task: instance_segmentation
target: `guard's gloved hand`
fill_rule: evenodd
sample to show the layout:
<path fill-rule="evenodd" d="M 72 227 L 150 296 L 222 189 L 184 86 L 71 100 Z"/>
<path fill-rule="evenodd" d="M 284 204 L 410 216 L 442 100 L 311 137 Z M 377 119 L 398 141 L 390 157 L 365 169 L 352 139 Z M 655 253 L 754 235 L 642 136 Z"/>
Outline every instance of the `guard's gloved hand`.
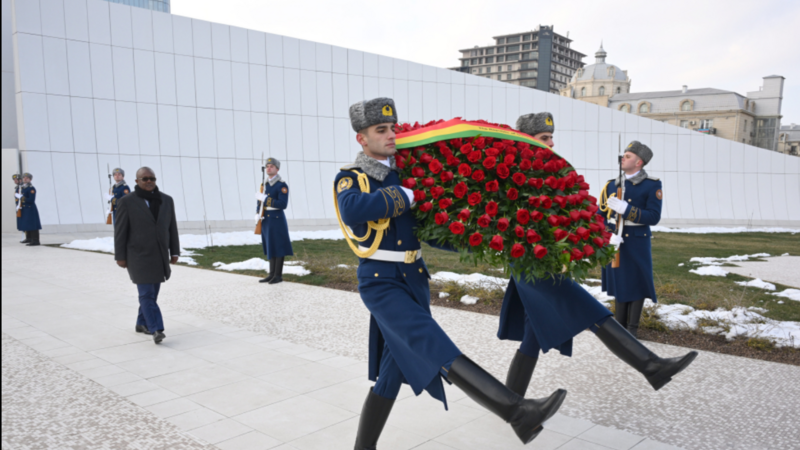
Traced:
<path fill-rule="evenodd" d="M 609 207 L 616 212 L 622 215 L 625 214 L 628 206 L 628 203 L 615 197 L 610 197 L 607 202 Z"/>
<path fill-rule="evenodd" d="M 624 239 L 620 236 L 615 234 L 613 234 L 610 239 L 610 244 L 616 247 L 620 247 L 620 244 L 624 243 Z"/>
<path fill-rule="evenodd" d="M 255 223 L 258 224 L 261 219 L 261 214 L 256 214 L 255 217 Z"/>
<path fill-rule="evenodd" d="M 16 193 L 15 196 L 15 198 L 20 199 L 24 196 L 22 194 Z"/>
<path fill-rule="evenodd" d="M 267 196 L 266 194 L 263 194 L 259 192 L 255 194 L 255 196 L 256 200 L 263 203 L 266 200 Z"/>
<path fill-rule="evenodd" d="M 413 190 L 406 188 L 402 186 L 399 186 L 405 194 L 412 208 L 415 204 L 414 197 L 415 199 Z"/>
<path fill-rule="evenodd" d="M 106 194 L 106 200 L 109 201 L 110 201 L 115 197 L 114 194 Z"/>

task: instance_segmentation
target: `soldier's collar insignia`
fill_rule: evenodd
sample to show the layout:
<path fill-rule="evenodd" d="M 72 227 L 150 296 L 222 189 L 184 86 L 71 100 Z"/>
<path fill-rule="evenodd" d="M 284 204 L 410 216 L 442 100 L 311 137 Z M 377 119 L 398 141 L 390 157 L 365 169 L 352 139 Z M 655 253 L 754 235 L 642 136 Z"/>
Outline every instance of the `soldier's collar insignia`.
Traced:
<path fill-rule="evenodd" d="M 552 118 L 551 117 L 547 117 L 545 121 L 546 125 L 549 126 L 554 126 L 554 123 Z"/>
<path fill-rule="evenodd" d="M 353 182 L 352 178 L 349 177 L 345 177 L 339 180 L 337 187 L 337 193 L 340 193 L 349 189 L 353 186 Z"/>
<path fill-rule="evenodd" d="M 389 117 L 393 116 L 393 110 L 391 106 L 389 105 L 385 105 L 382 110 L 382 114 L 385 116 L 389 116 Z"/>

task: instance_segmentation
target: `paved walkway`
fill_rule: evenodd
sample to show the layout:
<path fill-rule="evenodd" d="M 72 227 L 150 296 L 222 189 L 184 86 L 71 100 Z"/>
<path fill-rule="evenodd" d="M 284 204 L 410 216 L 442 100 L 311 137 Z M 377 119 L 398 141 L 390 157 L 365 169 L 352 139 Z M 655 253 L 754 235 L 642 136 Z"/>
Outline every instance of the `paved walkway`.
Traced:
<path fill-rule="evenodd" d="M 734 267 L 725 267 L 725 271 L 748 277 L 757 278 L 774 283 L 800 288 L 800 256 L 781 256 L 775 257 L 763 258 L 767 261 L 736 262 Z"/>
<path fill-rule="evenodd" d="M 299 450 L 352 448 L 360 408 L 370 384 L 366 379 L 367 314 L 356 294 L 288 283 L 267 287 L 250 277 L 178 267 L 161 293 L 168 338 L 159 346 L 132 331 L 137 305 L 135 289 L 107 255 L 41 247 L 20 247 L 15 236 L 4 236 L 2 253 L 3 405 L 2 449 L 67 448 L 262 449 Z M 383 450 L 400 449 L 443 450 L 534 448 L 538 449 L 791 449 L 800 438 L 795 422 L 796 405 L 800 402 L 800 368 L 704 352 L 689 369 L 661 391 L 654 392 L 641 376 L 614 358 L 590 332 L 577 337 L 573 359 L 550 354 L 541 358 L 528 396 L 542 396 L 561 386 L 570 391 L 565 404 L 534 443 L 524 448 L 506 425 L 466 398 L 458 389 L 449 387 L 450 412 L 426 395 L 416 398 L 404 387 L 381 442 Z M 516 346 L 495 340 L 496 317 L 435 307 L 434 315 L 463 351 L 503 380 Z M 650 343 L 651 348 L 666 357 L 686 353 L 680 348 Z"/>

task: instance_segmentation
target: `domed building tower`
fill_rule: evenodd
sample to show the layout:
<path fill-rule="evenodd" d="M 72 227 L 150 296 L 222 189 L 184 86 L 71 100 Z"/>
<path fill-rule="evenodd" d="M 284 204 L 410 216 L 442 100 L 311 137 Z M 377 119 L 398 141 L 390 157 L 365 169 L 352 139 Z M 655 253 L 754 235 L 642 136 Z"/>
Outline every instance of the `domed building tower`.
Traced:
<path fill-rule="evenodd" d="M 609 98 L 617 94 L 624 94 L 630 92 L 631 81 L 628 77 L 627 72 L 616 66 L 606 63 L 607 54 L 602 45 L 595 54 L 596 59 L 595 63 L 577 70 L 566 87 L 560 91 L 560 95 L 578 99 L 605 107 L 609 105 Z"/>

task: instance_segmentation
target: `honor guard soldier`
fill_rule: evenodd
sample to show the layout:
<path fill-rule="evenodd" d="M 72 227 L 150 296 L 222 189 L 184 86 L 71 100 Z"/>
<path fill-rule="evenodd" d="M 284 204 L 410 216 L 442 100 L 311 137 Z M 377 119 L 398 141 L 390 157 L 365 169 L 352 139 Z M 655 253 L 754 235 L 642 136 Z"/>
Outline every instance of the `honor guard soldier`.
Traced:
<path fill-rule="evenodd" d="M 566 392 L 561 389 L 547 399 L 529 400 L 515 394 L 461 352 L 432 317 L 430 306 L 429 273 L 422 257 L 420 242 L 413 233 L 418 224 L 411 210 L 415 194 L 402 186 L 395 161 L 395 130 L 397 115 L 394 102 L 387 97 L 352 104 L 349 113 L 356 138 L 363 150 L 353 163 L 342 168 L 334 183 L 337 216 L 348 243 L 359 259 L 357 273 L 361 298 L 371 314 L 369 345 L 369 379 L 377 382 L 368 394 L 361 413 L 355 448 L 359 450 L 374 449 L 402 384 L 407 382 L 417 396 L 424 390 L 447 406 L 442 378 L 456 385 L 477 402 L 510 424 L 524 444 L 534 439 L 542 429 L 542 423 L 554 414 L 563 402 Z M 361 244 L 352 243 L 351 236 Z"/>
<path fill-rule="evenodd" d="M 115 168 L 112 173 L 115 183 L 107 196 L 107 199 L 110 205 L 110 210 L 112 215 L 113 223 L 116 221 L 116 211 L 119 200 L 130 193 L 130 189 L 125 180 L 124 181 L 125 174 L 124 170 L 120 168 Z"/>
<path fill-rule="evenodd" d="M 13 174 L 12 177 L 15 185 L 14 189 L 15 197 L 15 210 L 17 221 L 17 227 L 18 231 L 23 231 L 20 229 L 21 207 L 21 196 L 21 192 L 22 178 L 20 174 Z M 26 244 L 29 242 L 27 232 L 23 232 L 23 240 L 20 241 L 21 244 Z"/>
<path fill-rule="evenodd" d="M 622 237 L 614 233 L 611 243 L 619 248 L 620 267 L 614 269 L 610 265 L 602 269 L 602 289 L 615 298 L 615 317 L 633 336 L 637 335 L 645 297 L 650 298 L 653 302 L 657 301 L 654 284 L 651 245 L 652 233 L 650 227 L 659 223 L 661 214 L 663 193 L 661 180 L 648 175 L 644 168 L 653 157 L 653 152 L 646 145 L 634 140 L 627 147 L 620 163 L 625 178 L 622 198 L 617 198 L 618 180 L 609 180 L 601 194 L 601 211 L 608 212 L 606 224 L 611 232 L 615 230 L 618 220 L 624 220 Z"/>
<path fill-rule="evenodd" d="M 22 174 L 22 184 L 19 193 L 15 194 L 19 206 L 17 222 L 18 226 L 18 230 L 25 232 L 26 236 L 27 246 L 40 246 L 40 238 L 39 233 L 42 228 L 39 215 L 38 209 L 35 203 L 36 197 L 36 190 L 31 184 L 33 176 L 29 173 Z"/>
<path fill-rule="evenodd" d="M 256 219 L 256 223 L 261 222 L 261 233 L 263 250 L 269 261 L 270 269 L 270 274 L 259 282 L 263 283 L 276 284 L 282 282 L 282 275 L 284 263 L 286 256 L 294 256 L 284 211 L 288 207 L 289 193 L 288 185 L 278 174 L 281 164 L 279 160 L 270 157 L 266 161 L 266 169 L 268 180 L 256 195 L 258 201 Z"/>
<path fill-rule="evenodd" d="M 666 359 L 658 357 L 627 332 L 623 326 L 612 318 L 608 309 L 572 279 L 556 276 L 552 279 L 538 279 L 531 282 L 517 279 L 512 276 L 507 287 L 501 311 L 498 339 L 522 341 L 509 369 L 506 385 L 519 395 L 524 395 L 528 387 L 540 353 L 555 349 L 565 356 L 572 356 L 573 337 L 587 329 L 593 331 L 604 345 L 623 361 L 644 375 L 650 384 L 657 390 L 670 381 L 672 377 L 689 365 L 698 353 L 693 352 L 681 358 Z M 520 116 L 516 124 L 517 129 L 553 147 L 554 120 L 552 115 L 548 112 Z"/>

